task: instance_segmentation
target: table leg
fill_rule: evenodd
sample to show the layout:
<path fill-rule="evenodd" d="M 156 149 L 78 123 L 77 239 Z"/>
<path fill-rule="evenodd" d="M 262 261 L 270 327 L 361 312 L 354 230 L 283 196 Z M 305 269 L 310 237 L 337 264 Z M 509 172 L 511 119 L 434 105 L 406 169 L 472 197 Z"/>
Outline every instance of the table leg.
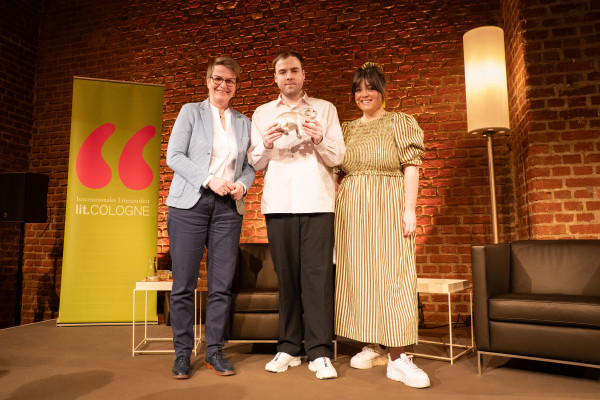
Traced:
<path fill-rule="evenodd" d="M 453 348 L 453 337 L 452 316 L 451 297 L 451 293 L 448 293 L 448 307 L 449 307 L 448 311 L 449 331 L 450 339 L 449 337 L 450 343 L 450 362 L 452 366 L 453 364 L 454 359 Z"/>
<path fill-rule="evenodd" d="M 148 337 L 147 332 L 147 318 L 148 314 L 147 310 L 148 300 L 148 290 L 146 290 L 145 293 L 145 299 L 144 318 L 144 343 L 146 342 Z"/>
<path fill-rule="evenodd" d="M 470 307 L 470 315 L 471 335 L 471 348 L 473 349 L 475 348 L 474 335 L 473 316 L 473 297 L 472 288 L 469 289 L 470 303 L 469 301 Z"/>
<path fill-rule="evenodd" d="M 135 318 L 136 298 L 136 289 L 133 289 L 133 309 L 132 328 L 132 357 L 136 356 L 135 355 Z"/>
<path fill-rule="evenodd" d="M 197 321 L 198 317 L 197 306 L 197 295 L 198 291 L 194 289 L 194 341 L 193 354 L 197 356 L 197 344 L 198 346 L 197 339 L 197 334 L 198 326 Z"/>

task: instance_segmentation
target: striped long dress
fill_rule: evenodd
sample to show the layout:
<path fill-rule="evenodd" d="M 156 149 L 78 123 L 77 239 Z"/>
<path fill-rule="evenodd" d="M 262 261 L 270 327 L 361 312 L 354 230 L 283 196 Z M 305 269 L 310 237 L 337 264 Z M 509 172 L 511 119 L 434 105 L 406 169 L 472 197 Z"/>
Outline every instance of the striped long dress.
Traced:
<path fill-rule="evenodd" d="M 405 238 L 402 233 L 402 217 L 404 209 L 404 196 L 402 164 L 420 165 L 424 151 L 423 132 L 413 117 L 402 113 L 387 113 L 377 120 L 364 122 L 359 119 L 343 124 L 342 128 L 346 147 L 344 162 L 339 168 L 343 177 L 336 200 L 335 217 L 336 273 L 335 330 L 337 335 L 367 343 L 377 343 L 388 346 L 397 347 L 416 343 L 418 338 L 418 303 L 416 287 L 415 248 L 415 234 Z"/>

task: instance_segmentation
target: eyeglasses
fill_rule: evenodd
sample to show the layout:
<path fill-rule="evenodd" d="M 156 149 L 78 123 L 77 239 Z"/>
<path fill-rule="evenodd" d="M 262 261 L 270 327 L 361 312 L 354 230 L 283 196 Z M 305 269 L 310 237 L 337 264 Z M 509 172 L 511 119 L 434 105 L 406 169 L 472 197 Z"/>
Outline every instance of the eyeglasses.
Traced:
<path fill-rule="evenodd" d="M 224 81 L 227 86 L 235 86 L 236 84 L 236 79 L 225 79 L 219 76 L 211 76 L 211 78 L 216 85 L 218 86 L 222 84 Z"/>

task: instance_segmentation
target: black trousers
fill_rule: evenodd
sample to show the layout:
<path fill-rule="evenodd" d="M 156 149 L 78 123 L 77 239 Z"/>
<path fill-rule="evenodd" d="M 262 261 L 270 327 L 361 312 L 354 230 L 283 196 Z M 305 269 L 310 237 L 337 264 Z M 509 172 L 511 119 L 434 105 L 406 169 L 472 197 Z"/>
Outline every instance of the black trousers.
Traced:
<path fill-rule="evenodd" d="M 268 240 L 279 284 L 279 328 L 278 351 L 287 353 L 294 356 L 300 355 L 302 351 L 302 341 L 304 341 L 304 349 L 310 361 L 320 357 L 333 357 L 333 323 L 334 281 L 333 258 L 334 234 L 333 228 L 334 220 L 334 213 L 316 213 L 312 214 L 266 214 L 266 221 Z"/>
<path fill-rule="evenodd" d="M 207 188 L 203 193 L 197 204 L 190 209 L 169 208 L 168 221 L 168 229 L 172 262 L 173 283 L 170 301 L 170 314 L 173 333 L 173 339 L 176 356 L 190 356 L 193 348 L 194 294 L 197 284 L 200 266 L 205 245 L 207 249 L 207 281 L 208 293 L 205 328 L 206 357 L 222 349 L 228 327 L 232 295 L 231 290 L 242 224 L 242 216 L 237 213 L 234 201 L 228 196 L 219 196 Z"/>

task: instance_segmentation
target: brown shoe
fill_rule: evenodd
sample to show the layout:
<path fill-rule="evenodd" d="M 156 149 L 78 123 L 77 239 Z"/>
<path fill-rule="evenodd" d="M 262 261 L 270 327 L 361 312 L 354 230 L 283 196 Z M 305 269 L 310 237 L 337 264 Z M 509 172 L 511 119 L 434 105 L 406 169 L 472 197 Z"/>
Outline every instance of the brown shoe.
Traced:
<path fill-rule="evenodd" d="M 206 356 L 206 367 L 214 370 L 217 375 L 223 376 L 227 376 L 234 375 L 235 373 L 232 365 L 226 360 L 221 351 L 217 351 L 216 353 Z"/>
<path fill-rule="evenodd" d="M 178 356 L 175 361 L 172 370 L 172 377 L 176 379 L 188 379 L 190 376 L 190 358 L 185 356 Z"/>

